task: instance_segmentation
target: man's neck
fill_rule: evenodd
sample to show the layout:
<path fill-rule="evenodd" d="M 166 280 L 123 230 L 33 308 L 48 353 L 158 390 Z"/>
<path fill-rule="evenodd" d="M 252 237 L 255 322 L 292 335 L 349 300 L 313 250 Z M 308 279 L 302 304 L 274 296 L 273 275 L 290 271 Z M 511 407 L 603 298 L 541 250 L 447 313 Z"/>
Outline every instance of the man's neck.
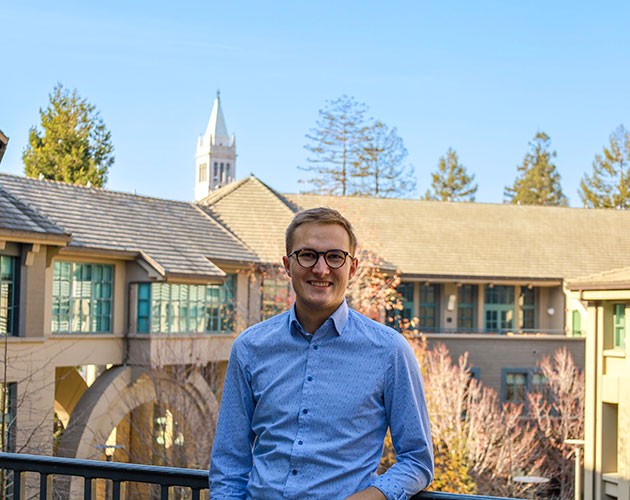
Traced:
<path fill-rule="evenodd" d="M 334 313 L 337 308 L 330 310 L 316 310 L 314 311 L 303 306 L 296 302 L 295 308 L 296 316 L 300 324 L 305 331 L 310 334 L 314 334 L 329 317 Z"/>

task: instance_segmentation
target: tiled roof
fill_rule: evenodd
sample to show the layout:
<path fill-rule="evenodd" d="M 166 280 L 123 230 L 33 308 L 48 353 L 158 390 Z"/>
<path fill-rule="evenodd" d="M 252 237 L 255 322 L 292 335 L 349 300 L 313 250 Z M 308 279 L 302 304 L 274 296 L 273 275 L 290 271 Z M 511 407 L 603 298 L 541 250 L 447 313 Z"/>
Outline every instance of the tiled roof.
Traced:
<path fill-rule="evenodd" d="M 295 210 L 285 198 L 255 177 L 251 176 L 212 192 L 205 198 L 199 202 L 201 206 L 233 232 L 257 254 L 263 262 L 281 264 L 281 257 L 285 254 L 284 241 L 284 231 L 294 216 Z"/>
<path fill-rule="evenodd" d="M 172 201 L 50 181 L 41 181 L 24 177 L 0 174 L 0 186 L 15 197 L 26 202 L 45 217 L 73 236 L 69 246 L 97 250 L 131 252 L 146 256 L 168 275 L 196 278 L 217 277 L 225 274 L 210 260 L 256 262 L 258 258 L 232 234 L 192 203 Z"/>
<path fill-rule="evenodd" d="M 207 204 L 210 212 L 235 233 L 266 262 L 278 262 L 284 253 L 284 231 L 296 210 L 318 206 L 328 206 L 338 209 L 349 218 L 356 228 L 361 243 L 401 270 L 406 276 L 479 279 L 490 278 L 505 279 L 560 280 L 630 265 L 630 212 L 625 211 L 475 203 L 460 203 L 397 199 L 279 194 L 253 176 L 211 193 L 202 203 Z"/>
<path fill-rule="evenodd" d="M 70 237 L 64 230 L 33 208 L 7 191 L 0 184 L 0 230 L 2 233 L 29 234 L 33 237 L 49 240 L 68 241 Z"/>
<path fill-rule="evenodd" d="M 626 267 L 624 268 L 611 270 L 586 276 L 579 277 L 568 282 L 567 285 L 570 289 L 576 290 L 595 289 L 626 289 L 630 288 L 630 267 Z"/>
<path fill-rule="evenodd" d="M 345 198 L 307 195 L 286 195 L 288 199 L 302 207 L 329 206 L 338 209 L 348 217 L 356 227 L 359 238 L 389 261 L 397 265 L 405 275 L 419 275 L 524 278 L 569 278 L 630 265 L 630 211 L 454 202 L 346 197 Z"/>

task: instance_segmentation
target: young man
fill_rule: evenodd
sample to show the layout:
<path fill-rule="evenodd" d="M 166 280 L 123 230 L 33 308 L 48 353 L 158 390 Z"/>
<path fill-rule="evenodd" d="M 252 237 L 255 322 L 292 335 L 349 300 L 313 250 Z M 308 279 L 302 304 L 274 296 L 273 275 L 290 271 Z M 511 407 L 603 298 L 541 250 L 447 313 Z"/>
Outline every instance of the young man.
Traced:
<path fill-rule="evenodd" d="M 290 310 L 245 330 L 234 342 L 228 367 L 210 467 L 210 493 L 212 499 L 404 499 L 425 488 L 433 477 L 433 453 L 421 375 L 411 347 L 399 333 L 348 308 L 344 297 L 349 280 L 357 270 L 358 262 L 354 255 L 358 243 L 350 223 L 337 211 L 326 208 L 315 208 L 298 213 L 286 231 L 286 256 L 282 259 L 296 294 L 295 304 Z M 389 427 L 398 462 L 380 477 L 375 474 L 382 453 L 384 436 Z"/>

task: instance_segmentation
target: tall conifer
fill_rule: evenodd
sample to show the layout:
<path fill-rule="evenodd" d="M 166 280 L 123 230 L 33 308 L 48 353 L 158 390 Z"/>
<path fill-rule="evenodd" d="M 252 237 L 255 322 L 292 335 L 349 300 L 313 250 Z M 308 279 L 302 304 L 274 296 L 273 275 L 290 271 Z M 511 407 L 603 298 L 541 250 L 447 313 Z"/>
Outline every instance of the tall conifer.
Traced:
<path fill-rule="evenodd" d="M 596 155 L 592 165 L 593 169 L 591 175 L 585 174 L 581 181 L 578 193 L 585 207 L 590 208 L 612 208 L 625 209 L 630 207 L 630 135 L 622 124 L 610 135 L 609 145 L 603 148 L 603 154 Z"/>
<path fill-rule="evenodd" d="M 550 138 L 545 132 L 537 132 L 533 140 L 529 143 L 530 151 L 526 154 L 522 164 L 517 167 L 517 177 L 512 187 L 506 187 L 504 193 L 505 201 L 513 204 L 559 206 L 568 206 L 568 201 L 562 190 L 560 182 L 560 176 L 552 159 L 556 157 L 556 151 L 550 151 Z"/>

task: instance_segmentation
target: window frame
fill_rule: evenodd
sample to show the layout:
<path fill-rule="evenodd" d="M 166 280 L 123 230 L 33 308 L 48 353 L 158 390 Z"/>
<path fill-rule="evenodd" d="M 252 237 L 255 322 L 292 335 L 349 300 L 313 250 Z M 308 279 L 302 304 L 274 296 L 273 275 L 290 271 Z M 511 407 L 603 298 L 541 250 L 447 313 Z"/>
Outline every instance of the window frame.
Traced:
<path fill-rule="evenodd" d="M 116 265 L 105 263 L 70 261 L 58 261 L 53 262 L 52 312 L 51 329 L 52 334 L 90 334 L 111 333 L 113 325 L 113 312 L 115 276 Z"/>
<path fill-rule="evenodd" d="M 16 256 L 2 254 L 0 257 L 0 336 L 18 336 L 19 332 L 19 280 L 20 273 L 19 258 Z M 1 297 L 6 286 L 6 298 Z M 4 274 L 8 267 L 8 273 Z"/>

